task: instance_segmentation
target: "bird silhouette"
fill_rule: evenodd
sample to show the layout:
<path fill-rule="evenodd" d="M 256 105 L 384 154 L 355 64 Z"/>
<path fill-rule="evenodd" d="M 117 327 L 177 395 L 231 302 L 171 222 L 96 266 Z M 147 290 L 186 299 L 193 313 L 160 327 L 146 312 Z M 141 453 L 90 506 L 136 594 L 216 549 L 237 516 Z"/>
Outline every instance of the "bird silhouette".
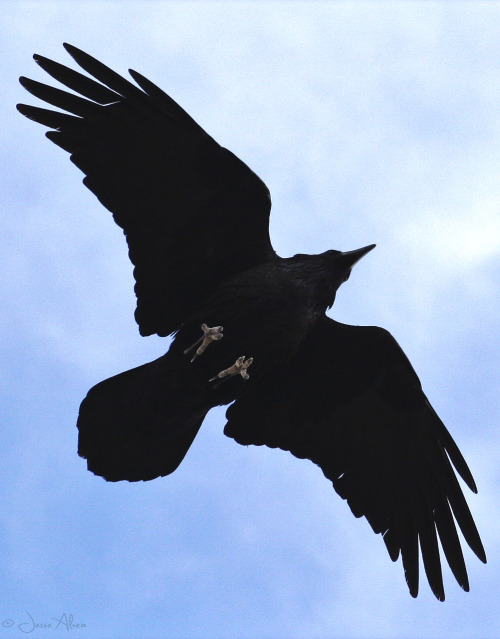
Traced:
<path fill-rule="evenodd" d="M 83 182 L 109 211 L 125 233 L 134 270 L 137 307 L 135 314 L 141 335 L 175 336 L 167 353 L 156 360 L 103 381 L 92 388 L 80 406 L 78 451 L 92 472 L 110 481 L 150 480 L 174 472 L 184 457 L 211 407 L 229 404 L 224 432 L 239 443 L 279 448 L 316 463 L 357 517 L 364 516 L 384 541 L 393 562 L 401 555 L 410 595 L 417 597 L 419 581 L 419 547 L 429 585 L 438 599 L 445 600 L 438 537 L 452 572 L 464 591 L 470 588 L 456 523 L 479 560 L 486 562 L 484 548 L 455 473 L 476 493 L 475 481 L 454 440 L 427 400 L 415 371 L 394 338 L 382 327 L 345 325 L 326 317 L 341 284 L 347 280 L 353 267 L 374 245 L 347 252 L 332 250 L 316 255 L 299 254 L 285 259 L 275 254 L 269 237 L 270 193 L 263 181 L 238 158 L 211 138 L 175 101 L 139 73 L 129 70 L 138 87 L 76 47 L 64 44 L 67 51 L 92 78 L 39 55 L 33 57 L 45 71 L 79 96 L 23 77 L 19 81 L 30 93 L 64 112 L 20 104 L 17 108 L 25 116 L 51 129 L 46 137 L 71 154 L 71 160 L 85 175 Z"/>

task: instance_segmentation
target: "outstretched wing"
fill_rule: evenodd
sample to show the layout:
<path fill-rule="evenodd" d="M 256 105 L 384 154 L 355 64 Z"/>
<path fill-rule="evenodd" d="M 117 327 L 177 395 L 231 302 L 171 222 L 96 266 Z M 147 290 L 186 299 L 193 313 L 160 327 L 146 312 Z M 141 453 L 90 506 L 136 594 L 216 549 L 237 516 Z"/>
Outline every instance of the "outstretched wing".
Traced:
<path fill-rule="evenodd" d="M 468 578 L 455 523 L 459 526 L 468 544 L 480 559 L 486 562 L 483 546 L 452 465 L 473 492 L 477 491 L 472 475 L 455 442 L 423 394 L 419 380 L 410 363 L 392 336 L 382 328 L 346 326 L 324 317 L 306 339 L 290 366 L 266 385 L 257 387 L 239 399 L 228 409 L 225 433 L 242 444 L 266 445 L 290 451 L 299 458 L 307 458 L 319 465 L 340 496 L 346 499 L 355 517 L 365 516 L 375 532 L 382 534 L 391 559 L 395 561 L 401 552 L 406 579 L 411 595 L 416 597 L 418 592 L 419 545 L 429 583 L 437 599 L 444 600 L 444 594 L 437 534 L 448 562 L 458 582 L 465 591 L 469 589 Z"/>
<path fill-rule="evenodd" d="M 69 113 L 64 113 L 20 104 L 17 108 L 23 115 L 54 130 L 46 133 L 48 138 L 71 154 L 71 159 L 85 174 L 84 183 L 112 213 L 117 224 L 123 228 L 128 241 L 130 258 L 135 266 L 137 304 L 136 317 L 142 335 L 157 333 L 164 336 L 176 330 L 200 299 L 222 280 L 265 261 L 274 255 L 269 236 L 270 194 L 264 183 L 236 156 L 216 143 L 186 112 L 161 90 L 137 72 L 129 71 L 140 89 L 79 49 L 65 44 L 66 49 L 81 67 L 98 81 L 38 55 L 33 58 L 49 74 L 82 97 L 21 77 L 20 82 L 33 95 Z"/>

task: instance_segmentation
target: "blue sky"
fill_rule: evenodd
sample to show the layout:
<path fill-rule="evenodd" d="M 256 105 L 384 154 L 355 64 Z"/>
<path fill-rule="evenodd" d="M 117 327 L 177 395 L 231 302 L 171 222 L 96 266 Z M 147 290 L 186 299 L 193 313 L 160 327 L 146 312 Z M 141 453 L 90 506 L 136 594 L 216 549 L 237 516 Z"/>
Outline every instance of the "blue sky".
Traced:
<path fill-rule="evenodd" d="M 0 639 L 23 636 L 19 623 L 46 623 L 65 614 L 86 628 L 34 628 L 33 637 L 125 638 L 480 637 L 500 637 L 499 436 L 500 116 L 500 3 L 339 2 L 168 2 L 39 2 L 3 2 L 0 24 L 1 85 L 0 176 L 2 313 L 0 317 L 2 450 L 0 557 Z M 339 293 L 331 316 L 348 323 L 382 325 L 393 333 L 414 364 L 429 398 L 459 444 L 476 478 L 480 495 L 467 495 L 488 555 L 487 567 L 465 549 L 472 591 L 464 594 L 445 569 L 446 602 L 440 605 L 423 582 L 418 600 L 409 597 L 400 563 L 391 563 L 381 538 L 374 535 L 365 520 L 356 520 L 317 467 L 280 451 L 239 446 L 222 434 L 224 411 L 212 411 L 181 467 L 168 478 L 140 484 L 109 484 L 87 472 L 76 452 L 76 414 L 89 387 L 106 377 L 159 356 L 169 346 L 167 340 L 140 337 L 133 319 L 133 280 L 124 239 L 108 213 L 81 184 L 81 175 L 62 151 L 44 139 L 43 128 L 21 117 L 13 108 L 18 101 L 35 103 L 18 84 L 17 76 L 46 77 L 30 58 L 35 52 L 71 65 L 63 40 L 82 48 L 123 74 L 131 66 L 164 88 L 217 140 L 247 162 L 265 180 L 273 196 L 271 240 L 281 256 L 378 244 Z"/>

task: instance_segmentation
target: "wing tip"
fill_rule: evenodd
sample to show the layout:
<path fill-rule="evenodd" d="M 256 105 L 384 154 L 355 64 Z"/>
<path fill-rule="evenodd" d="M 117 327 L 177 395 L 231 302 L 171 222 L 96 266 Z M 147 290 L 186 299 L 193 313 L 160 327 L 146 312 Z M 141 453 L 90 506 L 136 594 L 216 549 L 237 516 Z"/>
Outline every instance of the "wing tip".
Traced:
<path fill-rule="evenodd" d="M 405 570 L 404 576 L 410 594 L 413 598 L 417 598 L 418 597 L 419 589 L 419 581 L 418 576 L 412 580 L 409 576 Z"/>
<path fill-rule="evenodd" d="M 483 564 L 487 564 L 487 557 L 484 548 L 481 543 L 481 545 L 479 548 L 473 549 L 474 552 L 478 558 Z"/>
<path fill-rule="evenodd" d="M 85 52 L 78 48 L 66 42 L 63 42 L 63 46 L 64 48 L 73 59 L 77 62 L 78 62 L 78 56 L 86 56 Z"/>
<path fill-rule="evenodd" d="M 41 55 L 41 54 L 35 53 L 32 55 L 33 59 L 37 64 L 41 66 L 45 63 L 49 63 L 49 65 L 52 61 L 44 56 Z"/>
<path fill-rule="evenodd" d="M 139 73 L 133 69 L 129 68 L 128 72 L 135 82 L 142 88 L 141 81 L 143 81 L 144 77 Z"/>
<path fill-rule="evenodd" d="M 472 474 L 465 461 L 463 459 L 464 466 L 457 466 L 452 458 L 452 462 L 456 470 L 467 486 L 473 494 L 478 494 L 478 489 Z"/>
<path fill-rule="evenodd" d="M 442 582 L 442 578 L 438 578 L 440 579 L 432 582 L 428 577 L 428 582 L 432 592 L 438 601 L 443 602 L 445 601 L 445 595 L 444 586 Z"/>
<path fill-rule="evenodd" d="M 36 116 L 36 107 L 31 107 L 33 106 L 22 104 L 24 103 L 16 104 L 16 108 L 19 113 L 28 119 L 35 122 L 42 123 Z"/>

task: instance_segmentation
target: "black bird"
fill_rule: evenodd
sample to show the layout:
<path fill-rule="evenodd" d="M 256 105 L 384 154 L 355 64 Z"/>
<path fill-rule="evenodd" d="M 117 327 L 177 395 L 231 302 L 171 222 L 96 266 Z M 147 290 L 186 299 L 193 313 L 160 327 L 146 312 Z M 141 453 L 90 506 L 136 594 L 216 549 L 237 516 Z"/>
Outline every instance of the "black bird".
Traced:
<path fill-rule="evenodd" d="M 168 352 L 159 359 L 96 384 L 82 402 L 78 419 L 80 455 L 87 459 L 88 469 L 110 481 L 150 480 L 173 472 L 183 459 L 210 408 L 230 403 L 224 433 L 240 443 L 277 447 L 316 463 L 357 517 L 365 516 L 375 532 L 382 535 L 392 561 L 400 555 L 411 596 L 417 597 L 419 578 L 419 546 L 430 587 L 439 600 L 445 600 L 437 535 L 451 569 L 462 589 L 470 590 L 455 520 L 477 558 L 486 563 L 485 551 L 453 468 L 475 494 L 478 489 L 459 449 L 423 393 L 417 374 L 393 337 L 384 328 L 343 325 L 324 314 L 333 305 L 338 287 L 349 278 L 352 266 L 375 245 L 348 252 L 330 250 L 320 254 L 279 258 L 271 246 L 268 227 L 271 202 L 268 188 L 240 159 L 218 144 L 170 97 L 139 73 L 129 70 L 139 88 L 84 52 L 65 43 L 66 50 L 95 80 L 39 55 L 33 57 L 44 70 L 79 96 L 21 77 L 20 82 L 31 94 L 68 113 L 19 104 L 21 114 L 51 129 L 46 137 L 71 154 L 71 161 L 86 174 L 83 182 L 111 212 L 126 235 L 136 283 L 137 307 L 135 315 L 141 335 L 175 335 Z"/>

